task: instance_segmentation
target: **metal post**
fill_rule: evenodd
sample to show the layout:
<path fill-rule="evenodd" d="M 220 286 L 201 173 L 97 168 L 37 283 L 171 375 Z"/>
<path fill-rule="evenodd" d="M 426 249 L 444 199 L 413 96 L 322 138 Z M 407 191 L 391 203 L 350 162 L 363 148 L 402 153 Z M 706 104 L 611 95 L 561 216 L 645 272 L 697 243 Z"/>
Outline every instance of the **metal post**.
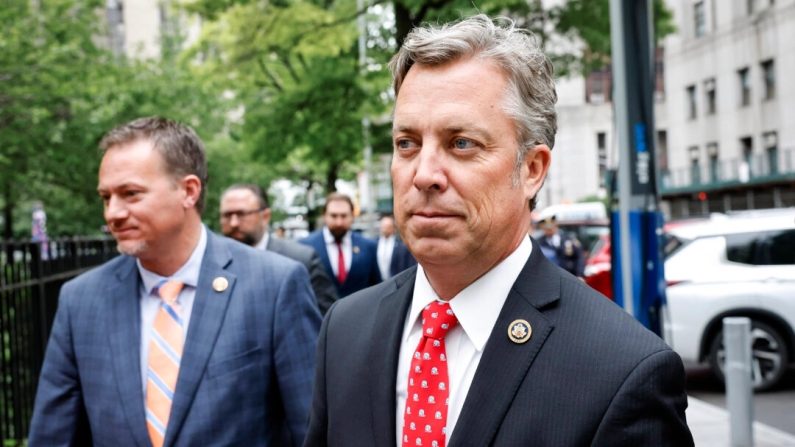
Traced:
<path fill-rule="evenodd" d="M 723 339 L 726 355 L 724 371 L 726 382 L 727 405 L 730 418 L 731 447 L 753 447 L 753 414 L 751 362 L 752 358 L 751 347 L 751 320 L 746 317 L 728 317 L 723 319 Z"/>

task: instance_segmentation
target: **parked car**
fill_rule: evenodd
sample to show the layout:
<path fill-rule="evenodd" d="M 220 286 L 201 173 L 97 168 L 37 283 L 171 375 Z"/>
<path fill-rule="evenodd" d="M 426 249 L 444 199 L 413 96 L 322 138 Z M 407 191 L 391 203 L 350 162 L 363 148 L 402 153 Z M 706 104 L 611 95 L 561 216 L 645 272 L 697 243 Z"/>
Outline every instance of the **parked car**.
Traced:
<path fill-rule="evenodd" d="M 755 390 L 760 391 L 772 388 L 778 383 L 795 360 L 795 209 L 780 209 L 714 215 L 710 218 L 666 223 L 664 230 L 664 247 L 667 305 L 663 310 L 664 338 L 685 361 L 708 364 L 717 377 L 722 380 L 725 354 L 722 342 L 722 318 L 729 316 L 746 316 L 752 320 L 753 381 Z M 602 236 L 586 262 L 585 279 L 587 283 L 612 299 L 610 236 Z"/>
<path fill-rule="evenodd" d="M 795 358 L 795 235 L 795 209 L 743 213 L 712 218 L 708 221 L 670 228 L 666 231 L 673 247 L 665 261 L 667 307 L 663 310 L 665 339 L 685 361 L 706 362 L 722 381 L 725 355 L 722 339 L 722 318 L 729 316 L 744 316 L 752 319 L 752 377 L 755 390 L 760 391 L 772 388 L 780 381 Z"/>

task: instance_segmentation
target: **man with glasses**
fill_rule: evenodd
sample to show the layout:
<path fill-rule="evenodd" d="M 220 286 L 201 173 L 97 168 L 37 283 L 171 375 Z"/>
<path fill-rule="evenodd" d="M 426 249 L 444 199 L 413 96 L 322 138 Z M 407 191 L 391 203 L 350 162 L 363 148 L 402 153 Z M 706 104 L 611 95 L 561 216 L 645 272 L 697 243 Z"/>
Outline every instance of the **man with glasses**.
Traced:
<path fill-rule="evenodd" d="M 271 210 L 265 193 L 259 186 L 252 184 L 235 184 L 226 189 L 222 196 L 220 205 L 221 229 L 224 235 L 260 250 L 269 250 L 300 262 L 304 265 L 310 274 L 311 284 L 316 297 L 319 310 L 323 315 L 337 298 L 336 288 L 327 274 L 320 258 L 313 248 L 298 243 L 274 237 L 269 233 L 269 225 L 271 217 Z"/>

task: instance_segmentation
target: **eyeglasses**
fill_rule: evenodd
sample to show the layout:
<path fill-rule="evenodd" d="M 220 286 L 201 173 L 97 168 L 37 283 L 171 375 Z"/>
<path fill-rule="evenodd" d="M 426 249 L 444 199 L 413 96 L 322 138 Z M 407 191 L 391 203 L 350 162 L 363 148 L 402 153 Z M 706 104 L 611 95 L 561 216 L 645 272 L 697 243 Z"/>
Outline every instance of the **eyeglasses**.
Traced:
<path fill-rule="evenodd" d="M 244 210 L 236 211 L 229 211 L 221 213 L 221 219 L 225 221 L 230 221 L 233 217 L 237 217 L 239 220 L 249 215 L 261 212 L 264 209 L 256 209 L 252 210 L 242 211 Z"/>

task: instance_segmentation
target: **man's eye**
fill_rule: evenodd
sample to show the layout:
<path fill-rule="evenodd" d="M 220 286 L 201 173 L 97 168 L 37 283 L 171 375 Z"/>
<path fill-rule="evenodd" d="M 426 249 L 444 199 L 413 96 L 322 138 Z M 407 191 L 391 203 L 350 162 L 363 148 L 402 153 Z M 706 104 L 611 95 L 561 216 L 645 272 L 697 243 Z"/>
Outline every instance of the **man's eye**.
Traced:
<path fill-rule="evenodd" d="M 401 149 L 409 149 L 415 147 L 414 142 L 408 139 L 397 139 L 395 143 L 396 148 Z"/>
<path fill-rule="evenodd" d="M 474 147 L 475 147 L 475 143 L 471 140 L 464 138 L 457 138 L 453 140 L 453 147 L 456 149 L 470 149 Z"/>

